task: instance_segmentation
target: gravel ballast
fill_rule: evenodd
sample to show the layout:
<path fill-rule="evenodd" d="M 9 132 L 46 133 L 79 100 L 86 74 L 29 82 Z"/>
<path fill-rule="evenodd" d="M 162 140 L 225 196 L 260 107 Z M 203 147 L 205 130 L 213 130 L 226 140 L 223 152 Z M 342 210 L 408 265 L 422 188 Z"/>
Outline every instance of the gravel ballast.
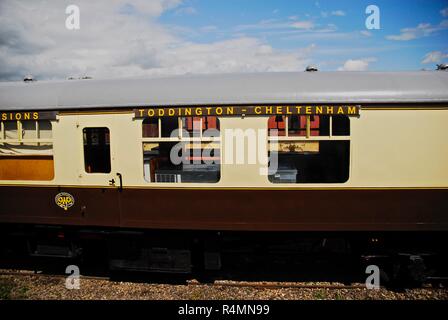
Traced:
<path fill-rule="evenodd" d="M 278 288 L 271 288 L 224 285 L 225 281 L 218 284 L 200 284 L 193 281 L 188 284 L 165 284 L 122 282 L 100 279 L 80 278 L 80 289 L 67 289 L 65 285 L 66 279 L 60 276 L 44 276 L 29 273 L 22 275 L 0 275 L 0 299 L 25 299 L 48 300 L 59 299 L 80 300 L 120 300 L 124 299 L 141 300 L 264 300 L 394 300 L 448 300 L 448 288 L 428 288 L 404 289 L 399 291 L 382 288 L 377 290 L 362 288 L 334 288 L 339 284 L 329 283 L 319 283 L 319 286 L 331 285 L 332 288 L 298 288 L 294 287 Z M 299 285 L 315 285 L 317 283 L 299 283 Z"/>

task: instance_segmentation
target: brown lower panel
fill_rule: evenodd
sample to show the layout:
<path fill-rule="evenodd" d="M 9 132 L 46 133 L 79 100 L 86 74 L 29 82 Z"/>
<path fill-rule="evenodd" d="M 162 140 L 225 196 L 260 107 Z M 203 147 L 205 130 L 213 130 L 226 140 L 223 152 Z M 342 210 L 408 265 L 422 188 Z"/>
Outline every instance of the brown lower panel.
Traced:
<path fill-rule="evenodd" d="M 121 226 L 132 227 L 136 226 L 166 228 L 248 230 L 311 230 L 315 231 L 342 230 L 448 230 L 448 190 L 192 190 L 124 190 L 121 199 L 123 211 Z"/>
<path fill-rule="evenodd" d="M 448 190 L 438 189 L 338 190 L 279 190 L 147 189 L 124 189 L 121 193 L 114 189 L 31 187 L 0 187 L 0 222 L 64 224 L 100 226 L 116 226 L 136 228 L 199 229 L 228 230 L 316 231 L 391 230 L 448 230 Z M 59 191 L 71 192 L 75 199 L 75 205 L 66 211 L 55 205 L 54 198 Z"/>
<path fill-rule="evenodd" d="M 119 226 L 120 211 L 119 206 L 118 192 L 114 189 L 88 188 L 28 187 L 22 187 L 0 186 L 0 222 L 51 224 L 78 225 Z M 55 196 L 61 192 L 68 192 L 73 196 L 75 201 L 73 206 L 67 210 L 65 210 L 56 205 Z"/>

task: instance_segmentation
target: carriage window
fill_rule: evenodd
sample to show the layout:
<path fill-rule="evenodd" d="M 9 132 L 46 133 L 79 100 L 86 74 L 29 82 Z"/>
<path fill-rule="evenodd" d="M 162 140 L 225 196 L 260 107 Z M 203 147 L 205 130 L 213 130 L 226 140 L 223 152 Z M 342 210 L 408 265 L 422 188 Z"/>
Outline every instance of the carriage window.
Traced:
<path fill-rule="evenodd" d="M 268 123 L 270 135 L 295 137 L 296 136 L 329 136 L 330 116 L 307 116 L 293 115 L 288 117 L 284 116 L 274 116 L 269 118 Z"/>
<path fill-rule="evenodd" d="M 109 129 L 101 127 L 102 128 L 84 128 L 83 131 L 84 158 L 85 168 L 86 173 L 111 173 L 110 139 Z"/>
<path fill-rule="evenodd" d="M 309 115 L 294 115 L 292 116 L 271 116 L 268 121 L 269 139 L 269 149 L 268 153 L 270 161 L 269 181 L 273 183 L 345 183 L 349 177 L 350 132 L 350 120 L 347 116 Z"/>
<path fill-rule="evenodd" d="M 142 124 L 142 139 L 144 159 L 144 178 L 147 182 L 158 183 L 217 183 L 220 178 L 220 145 L 219 122 L 218 118 L 213 116 L 205 116 L 203 117 L 185 117 L 145 118 Z"/>
<path fill-rule="evenodd" d="M 155 118 L 147 118 L 143 123 L 143 137 L 159 137 L 159 119 Z"/>
<path fill-rule="evenodd" d="M 52 126 L 50 120 L 39 120 L 35 121 L 5 121 L 0 123 L 0 180 L 52 180 L 54 176 L 53 146 L 52 135 Z"/>
<path fill-rule="evenodd" d="M 348 117 L 347 116 L 335 115 L 337 116 L 332 116 L 332 134 L 335 136 L 349 136 L 350 134 L 350 121 Z"/>

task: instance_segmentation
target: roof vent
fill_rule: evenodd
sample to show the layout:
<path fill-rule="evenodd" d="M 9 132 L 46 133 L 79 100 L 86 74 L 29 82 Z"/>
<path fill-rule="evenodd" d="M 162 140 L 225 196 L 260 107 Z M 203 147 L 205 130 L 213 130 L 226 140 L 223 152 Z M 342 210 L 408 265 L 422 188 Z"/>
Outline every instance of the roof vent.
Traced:
<path fill-rule="evenodd" d="M 448 64 L 444 63 L 440 64 L 437 65 L 437 70 L 444 71 L 448 70 Z"/>
<path fill-rule="evenodd" d="M 30 82 L 34 81 L 34 79 L 32 75 L 26 75 L 23 80 L 25 82 Z"/>
<path fill-rule="evenodd" d="M 310 66 L 307 66 L 305 71 L 308 72 L 314 72 L 318 71 L 318 70 L 317 66 L 313 65 L 308 65 Z"/>

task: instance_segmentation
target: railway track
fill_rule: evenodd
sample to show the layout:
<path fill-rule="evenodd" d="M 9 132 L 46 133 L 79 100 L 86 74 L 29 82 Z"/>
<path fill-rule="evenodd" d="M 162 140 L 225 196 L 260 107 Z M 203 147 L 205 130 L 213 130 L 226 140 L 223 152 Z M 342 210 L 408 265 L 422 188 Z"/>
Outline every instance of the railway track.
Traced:
<path fill-rule="evenodd" d="M 259 289 L 265 288 L 266 289 L 285 289 L 289 288 L 306 289 L 364 289 L 366 285 L 362 284 L 351 285 L 319 284 L 296 283 L 286 282 L 257 282 L 217 280 L 211 283 L 205 283 L 194 280 L 187 280 L 185 285 L 192 286 L 204 286 L 227 287 L 236 287 L 241 288 L 245 287 Z M 68 274 L 54 274 L 25 270 L 21 270 L 19 271 L 0 271 L 0 275 L 13 276 L 19 276 L 23 277 L 27 276 L 38 277 L 56 278 L 65 279 Z M 80 275 L 80 279 L 112 281 L 116 280 L 108 276 L 96 276 Z"/>
<path fill-rule="evenodd" d="M 228 287 L 232 287 L 245 288 L 243 287 L 258 289 L 366 289 L 365 285 L 362 284 L 350 285 L 319 284 L 295 283 L 288 283 L 266 282 L 256 282 L 234 281 L 219 281 L 219 280 L 209 285 L 215 286 Z M 191 283 L 188 285 L 205 285 L 199 282 L 197 283 Z"/>

